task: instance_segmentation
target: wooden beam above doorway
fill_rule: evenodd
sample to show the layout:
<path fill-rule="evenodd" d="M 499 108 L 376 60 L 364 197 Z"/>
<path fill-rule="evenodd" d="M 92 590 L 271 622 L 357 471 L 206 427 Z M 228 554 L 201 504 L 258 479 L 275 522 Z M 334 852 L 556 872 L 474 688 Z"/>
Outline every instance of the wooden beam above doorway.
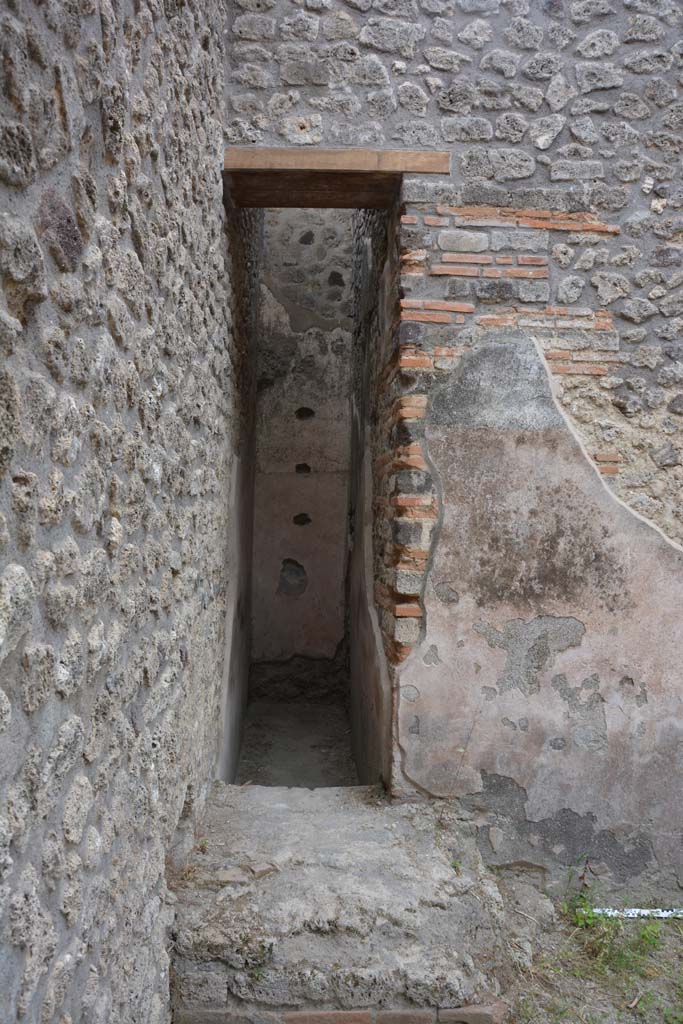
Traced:
<path fill-rule="evenodd" d="M 450 154 L 446 152 L 352 149 L 343 150 L 230 147 L 225 154 L 225 181 L 231 203 L 239 207 L 263 207 L 389 208 L 397 198 L 402 174 L 450 174 Z"/>
<path fill-rule="evenodd" d="M 341 149 L 337 150 L 246 147 L 231 147 L 226 149 L 224 167 L 226 171 L 317 172 L 360 172 L 450 174 L 450 152 L 399 150 Z"/>

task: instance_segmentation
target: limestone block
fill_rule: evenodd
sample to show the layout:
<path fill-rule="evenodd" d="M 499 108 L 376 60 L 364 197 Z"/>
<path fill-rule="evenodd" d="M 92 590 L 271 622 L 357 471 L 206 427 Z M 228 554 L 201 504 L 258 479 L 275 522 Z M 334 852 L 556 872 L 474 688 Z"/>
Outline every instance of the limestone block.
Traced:
<path fill-rule="evenodd" d="M 0 663 L 16 648 L 21 638 L 30 630 L 35 602 L 35 594 L 32 582 L 25 569 L 17 564 L 9 564 L 0 578 Z"/>
<path fill-rule="evenodd" d="M 0 273 L 4 286 L 10 313 L 21 318 L 27 307 L 46 298 L 47 288 L 44 260 L 34 231 L 22 221 L 8 213 L 4 212 L 0 214 Z"/>
<path fill-rule="evenodd" d="M 75 778 L 70 787 L 65 798 L 63 816 L 63 828 L 66 839 L 72 843 L 79 843 L 83 836 L 85 825 L 94 797 L 92 785 L 86 776 L 80 775 Z"/>
<path fill-rule="evenodd" d="M 35 179 L 36 173 L 35 159 L 31 137 L 27 129 L 22 124 L 3 120 L 0 124 L 0 179 L 9 185 L 19 188 L 25 188 Z"/>

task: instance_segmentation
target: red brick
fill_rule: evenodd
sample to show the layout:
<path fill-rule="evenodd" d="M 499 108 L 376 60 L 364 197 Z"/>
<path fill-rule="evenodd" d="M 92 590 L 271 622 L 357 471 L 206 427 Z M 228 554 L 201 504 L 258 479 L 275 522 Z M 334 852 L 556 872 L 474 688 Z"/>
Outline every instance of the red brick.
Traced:
<path fill-rule="evenodd" d="M 409 547 L 411 546 L 405 546 L 400 549 L 402 553 L 402 557 L 408 557 L 420 561 L 427 561 L 431 553 L 428 550 Z"/>
<path fill-rule="evenodd" d="M 503 273 L 502 269 L 494 268 L 484 269 L 482 277 L 487 278 L 493 278 L 498 279 L 502 277 Z"/>
<path fill-rule="evenodd" d="M 484 264 L 489 264 L 493 263 L 493 259 L 492 255 L 482 254 L 452 253 L 444 253 L 442 257 L 443 262 L 448 263 Z"/>
<path fill-rule="evenodd" d="M 441 275 L 475 277 L 479 276 L 480 272 L 477 267 L 440 265 L 435 265 L 430 270 L 430 275 Z"/>
<path fill-rule="evenodd" d="M 344 1010 L 339 1011 L 293 1011 L 284 1013 L 282 1017 L 284 1024 L 372 1024 L 372 1011 Z"/>
<path fill-rule="evenodd" d="M 391 665 L 399 666 L 406 659 L 413 649 L 412 645 L 402 644 L 389 639 L 385 636 L 383 639 L 385 652 L 387 659 Z M 392 790 L 392 794 L 395 796 L 395 791 Z"/>
<path fill-rule="evenodd" d="M 423 249 L 404 251 L 401 255 L 401 261 L 409 263 L 418 262 L 423 262 L 427 256 L 427 251 Z"/>
<path fill-rule="evenodd" d="M 442 323 L 451 323 L 451 316 L 445 312 L 432 312 L 404 310 L 401 314 L 401 320 L 409 322 Z"/>
<path fill-rule="evenodd" d="M 402 508 L 400 514 L 399 518 L 405 519 L 431 521 L 436 519 L 436 512 L 433 507 L 429 508 L 417 507 L 419 508 Z"/>
<path fill-rule="evenodd" d="M 403 407 L 414 406 L 425 408 L 428 402 L 428 399 L 426 395 L 414 394 L 409 394 L 399 397 L 396 404 Z"/>
<path fill-rule="evenodd" d="M 514 261 L 512 256 L 508 256 L 504 255 L 505 256 L 500 256 L 496 257 L 496 264 L 503 265 L 511 265 Z"/>
<path fill-rule="evenodd" d="M 374 590 L 374 594 L 376 603 L 390 611 L 396 618 L 418 618 L 422 617 L 422 609 L 418 603 L 407 601 L 397 601 L 384 584 L 376 583 Z M 344 1021 L 340 1021 L 339 1024 L 348 1024 Z"/>
<path fill-rule="evenodd" d="M 619 466 L 613 463 L 611 464 L 600 464 L 598 467 L 601 474 L 604 475 L 616 476 L 619 472 Z"/>
<path fill-rule="evenodd" d="M 517 222 L 518 226 L 530 228 L 534 228 L 540 230 L 552 230 L 555 226 L 558 230 L 562 229 L 562 225 L 556 222 L 554 223 L 549 220 L 542 219 L 531 212 L 527 215 L 519 218 Z M 572 223 L 572 229 L 578 229 L 578 225 Z"/>
<path fill-rule="evenodd" d="M 408 1010 L 392 1010 L 378 1011 L 376 1016 L 377 1024 L 431 1024 L 435 1016 L 434 1011 L 430 1010 L 406 1009 Z"/>
<path fill-rule="evenodd" d="M 473 313 L 475 309 L 474 304 L 460 302 L 441 300 L 434 300 L 430 301 L 425 301 L 425 309 L 446 310 L 454 312 Z"/>
<path fill-rule="evenodd" d="M 392 505 L 399 507 L 431 507 L 433 503 L 433 498 L 431 494 L 421 495 L 411 494 L 413 495 L 403 494 L 393 495 L 391 501 Z"/>
<path fill-rule="evenodd" d="M 428 465 L 423 455 L 398 455 L 392 463 L 392 469 L 409 469 L 428 470 Z"/>
<path fill-rule="evenodd" d="M 615 463 L 621 461 L 621 456 L 619 452 L 615 451 L 604 451 L 594 453 L 594 459 L 598 462 L 604 462 Z"/>
<path fill-rule="evenodd" d="M 497 216 L 509 219 L 513 218 L 518 215 L 520 211 L 498 207 L 484 205 L 480 206 L 474 206 L 452 207 L 447 208 L 450 213 L 467 217 Z"/>
<path fill-rule="evenodd" d="M 573 362 L 568 364 L 564 363 L 552 363 L 552 372 L 556 374 L 573 375 L 588 375 L 601 376 L 607 374 L 607 367 L 597 364 Z"/>
<path fill-rule="evenodd" d="M 568 354 L 566 350 L 549 350 L 544 352 L 545 358 L 550 361 L 557 360 L 566 360 Z"/>
<path fill-rule="evenodd" d="M 511 326 L 517 324 L 517 317 L 513 314 L 487 314 L 480 317 L 477 322 L 482 326 L 492 327 L 501 326 Z"/>
<path fill-rule="evenodd" d="M 393 613 L 396 618 L 421 618 L 423 613 L 420 606 L 412 603 L 405 602 L 403 603 L 396 603 L 393 607 Z"/>
<path fill-rule="evenodd" d="M 572 221 L 567 219 L 559 220 L 544 220 L 538 219 L 532 216 L 519 218 L 519 226 L 544 230 L 560 230 L 578 232 L 582 231 L 600 233 L 617 234 L 621 232 L 619 226 L 587 221 Z"/>
<path fill-rule="evenodd" d="M 531 208 L 508 210 L 508 213 L 517 220 L 526 217 L 536 217 L 544 219 L 548 219 L 552 217 L 552 212 L 548 210 L 535 209 Z"/>
<path fill-rule="evenodd" d="M 517 261 L 519 266 L 543 266 L 547 265 L 548 261 L 547 257 L 528 255 L 519 255 Z"/>
<path fill-rule="evenodd" d="M 424 219 L 424 224 L 428 226 L 445 226 L 450 223 L 448 217 L 435 216 L 431 216 L 425 215 L 423 219 Z"/>
<path fill-rule="evenodd" d="M 507 225 L 514 224 L 520 226 L 551 230 L 591 231 L 598 233 L 618 234 L 620 230 L 619 226 L 606 224 L 597 220 L 594 214 L 587 211 L 578 213 L 569 213 L 539 209 L 529 209 L 515 210 L 508 208 L 483 205 L 458 207 L 442 206 L 437 207 L 437 212 L 457 216 L 470 223 L 473 219 L 496 218 Z"/>
<path fill-rule="evenodd" d="M 416 225 L 418 222 L 418 218 L 413 215 L 402 215 L 401 218 L 401 223 L 407 225 Z"/>
<path fill-rule="evenodd" d="M 429 369 L 434 366 L 430 357 L 422 355 L 423 356 L 401 355 L 399 359 L 399 366 L 402 368 L 425 369 Z"/>
<path fill-rule="evenodd" d="M 547 268 L 531 269 L 511 268 L 505 270 L 502 272 L 504 276 L 510 278 L 533 279 L 541 279 L 548 278 L 549 272 Z"/>
<path fill-rule="evenodd" d="M 399 407 L 396 411 L 396 417 L 399 419 L 425 419 L 426 409 L 415 406 L 410 406 L 408 407 Z"/>
<path fill-rule="evenodd" d="M 462 355 L 465 350 L 461 347 L 441 346 L 435 346 L 433 350 L 434 356 L 445 357 L 454 357 Z"/>

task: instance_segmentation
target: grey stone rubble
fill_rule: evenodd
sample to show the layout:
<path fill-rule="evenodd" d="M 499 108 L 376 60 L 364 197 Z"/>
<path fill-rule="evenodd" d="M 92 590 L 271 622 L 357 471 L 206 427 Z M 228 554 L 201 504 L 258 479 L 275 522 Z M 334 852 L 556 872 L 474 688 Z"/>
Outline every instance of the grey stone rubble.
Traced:
<path fill-rule="evenodd" d="M 40 4 L 2 3 L 0 50 L 0 788 L 0 1021 L 161 1023 L 168 1020 L 168 929 L 173 919 L 164 876 L 164 856 L 180 818 L 206 790 L 215 768 L 228 575 L 226 520 L 237 415 L 237 355 L 231 329 L 231 289 L 222 200 L 222 95 L 224 59 L 221 5 L 99 2 Z"/>

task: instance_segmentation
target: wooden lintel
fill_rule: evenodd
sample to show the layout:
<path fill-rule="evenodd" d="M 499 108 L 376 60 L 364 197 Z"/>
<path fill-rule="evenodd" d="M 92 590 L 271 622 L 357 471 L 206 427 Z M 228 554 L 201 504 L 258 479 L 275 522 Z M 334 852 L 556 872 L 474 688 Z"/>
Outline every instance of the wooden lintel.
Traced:
<path fill-rule="evenodd" d="M 294 148 L 229 147 L 225 152 L 225 171 L 310 172 L 324 171 L 337 173 L 354 172 L 400 174 L 408 173 L 423 174 L 450 174 L 450 153 L 442 151 L 432 152 L 426 151 L 350 149 L 334 150 L 306 148 Z"/>
<path fill-rule="evenodd" d="M 233 206 L 247 208 L 331 208 L 390 209 L 398 199 L 401 175 L 381 172 L 269 171 L 252 170 L 225 172 L 226 198 Z"/>

